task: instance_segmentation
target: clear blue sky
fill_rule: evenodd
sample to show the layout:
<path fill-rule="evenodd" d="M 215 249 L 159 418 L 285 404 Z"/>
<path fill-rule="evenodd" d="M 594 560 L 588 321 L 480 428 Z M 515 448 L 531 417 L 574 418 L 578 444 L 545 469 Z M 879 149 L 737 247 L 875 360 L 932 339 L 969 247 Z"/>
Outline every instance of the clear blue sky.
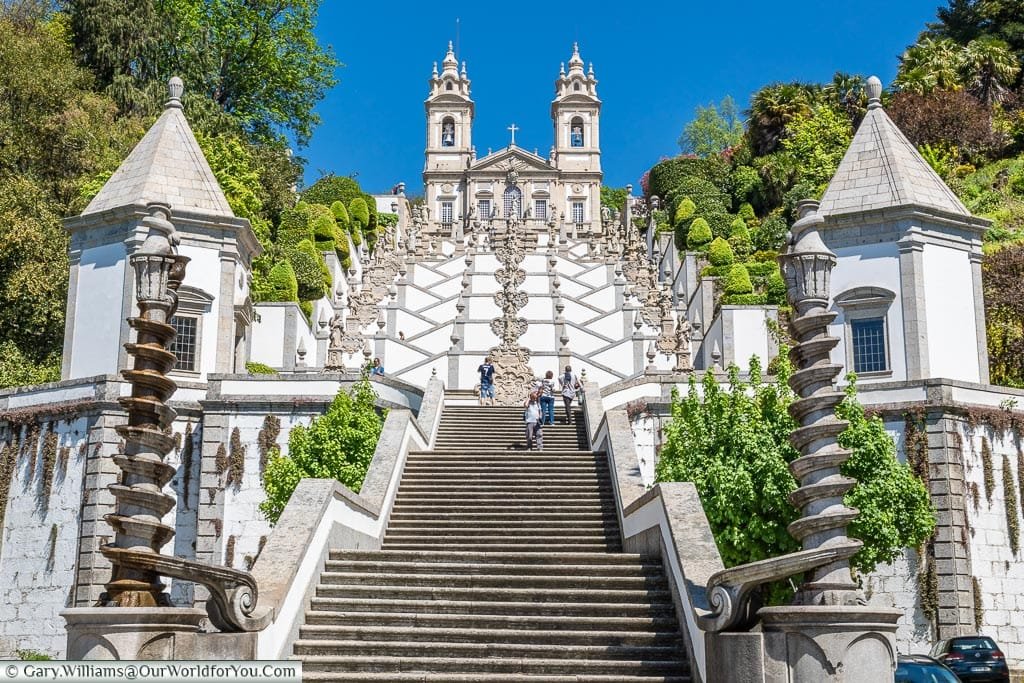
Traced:
<path fill-rule="evenodd" d="M 726 1 L 653 3 L 545 2 L 527 1 L 516 3 L 347 2 L 324 0 L 317 29 L 322 43 L 330 44 L 344 66 L 338 69 L 339 83 L 317 107 L 323 121 L 301 155 L 307 159 L 306 182 L 311 183 L 326 172 L 356 176 L 365 191 L 381 192 L 404 180 L 411 195 L 421 192 L 424 142 L 424 105 L 432 63 L 443 59 L 448 39 L 456 39 L 456 16 L 459 20 L 458 58 L 467 62 L 476 113 L 473 136 L 479 155 L 508 144 L 510 122 L 518 124 L 517 144 L 546 153 L 553 141 L 549 107 L 560 62 L 569 60 L 573 41 L 579 41 L 583 60 L 594 63 L 602 109 L 601 132 L 605 184 L 617 186 L 638 182 L 639 176 L 662 157 L 679 153 L 676 141 L 696 107 L 730 95 L 745 109 L 753 92 L 766 83 L 792 80 L 827 81 L 836 70 L 878 76 L 887 84 L 895 77 L 898 56 L 934 16 L 941 0 L 803 0 L 787 2 Z"/>

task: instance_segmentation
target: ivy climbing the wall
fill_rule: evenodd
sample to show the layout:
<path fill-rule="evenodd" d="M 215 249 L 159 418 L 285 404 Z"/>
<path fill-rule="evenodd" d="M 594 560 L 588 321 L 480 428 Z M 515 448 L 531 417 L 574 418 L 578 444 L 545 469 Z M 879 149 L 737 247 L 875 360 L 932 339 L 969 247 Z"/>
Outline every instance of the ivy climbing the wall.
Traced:
<path fill-rule="evenodd" d="M 365 377 L 348 391 L 340 391 L 324 415 L 313 420 L 309 427 L 297 426 L 289 432 L 288 455 L 281 455 L 276 447 L 272 449 L 263 479 L 263 484 L 267 498 L 260 506 L 261 511 L 271 523 L 276 523 L 300 480 L 304 478 L 321 478 L 336 479 L 354 492 L 359 491 L 376 447 L 383 425 L 384 414 L 375 407 L 376 395 Z"/>
<path fill-rule="evenodd" d="M 693 379 L 687 397 L 673 396 L 671 420 L 665 428 L 665 441 L 657 467 L 658 481 L 694 481 L 726 567 L 793 552 L 798 546 L 785 527 L 799 515 L 786 498 L 797 486 L 787 464 L 799 456 L 787 439 L 796 426 L 787 409 L 796 397 L 786 384 L 793 369 L 781 350 L 777 384 L 762 381 L 758 358 L 751 359 L 749 381 L 741 380 L 736 366 L 729 369 L 729 387 L 722 389 L 710 372 L 705 375 L 701 392 Z M 869 573 L 880 563 L 891 562 L 907 547 L 916 547 L 933 534 L 935 517 L 924 482 L 907 466 L 897 460 L 895 446 L 879 416 L 868 417 L 856 399 L 855 384 L 851 381 L 837 415 L 851 424 L 840 436 L 840 444 L 853 452 L 842 468 L 843 475 L 856 477 L 859 483 L 846 495 L 845 502 L 862 512 L 849 527 L 849 534 L 865 543 L 851 561 L 858 572 Z M 771 599 L 782 599 L 785 594 L 775 591 Z"/>

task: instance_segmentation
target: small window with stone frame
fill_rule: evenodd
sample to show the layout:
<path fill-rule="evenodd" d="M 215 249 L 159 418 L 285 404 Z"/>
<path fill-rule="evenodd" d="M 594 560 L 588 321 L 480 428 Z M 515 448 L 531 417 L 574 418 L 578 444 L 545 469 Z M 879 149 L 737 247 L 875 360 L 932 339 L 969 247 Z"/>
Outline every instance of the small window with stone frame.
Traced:
<path fill-rule="evenodd" d="M 548 217 L 548 208 L 547 199 L 534 199 L 534 215 L 537 220 L 546 221 Z"/>
<path fill-rule="evenodd" d="M 175 329 L 175 336 L 168 346 L 168 350 L 175 354 L 177 360 L 173 369 L 188 372 L 197 372 L 199 342 L 198 337 L 199 319 L 194 316 L 173 316 L 170 321 L 170 325 Z"/>
<path fill-rule="evenodd" d="M 455 147 L 455 124 L 454 119 L 450 117 L 447 117 L 443 119 L 441 127 L 441 147 Z"/>
<path fill-rule="evenodd" d="M 449 201 L 442 201 L 440 204 L 440 221 L 442 225 L 450 226 L 453 221 L 453 202 Z"/>
<path fill-rule="evenodd" d="M 491 217 L 492 207 L 490 199 L 480 199 L 478 202 L 478 215 L 480 220 L 485 221 L 489 220 Z"/>
<path fill-rule="evenodd" d="M 888 312 L 895 297 L 894 293 L 884 288 L 872 286 L 862 286 L 838 294 L 834 300 L 836 305 L 843 313 L 846 344 L 846 366 L 848 370 L 864 376 L 888 376 L 893 373 L 889 348 Z"/>
<path fill-rule="evenodd" d="M 584 223 L 584 202 L 578 201 L 573 201 L 571 207 L 572 222 L 577 225 Z"/>

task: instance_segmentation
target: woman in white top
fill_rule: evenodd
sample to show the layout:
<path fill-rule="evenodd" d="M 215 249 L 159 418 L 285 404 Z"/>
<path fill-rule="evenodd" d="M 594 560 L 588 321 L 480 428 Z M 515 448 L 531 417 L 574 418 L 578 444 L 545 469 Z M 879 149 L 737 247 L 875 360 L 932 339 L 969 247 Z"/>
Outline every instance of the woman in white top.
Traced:
<path fill-rule="evenodd" d="M 531 392 L 524 405 L 525 409 L 524 416 L 527 446 L 529 450 L 534 450 L 534 441 L 536 441 L 537 450 L 543 450 L 543 434 L 542 429 L 543 423 L 543 419 L 539 402 L 538 392 Z"/>

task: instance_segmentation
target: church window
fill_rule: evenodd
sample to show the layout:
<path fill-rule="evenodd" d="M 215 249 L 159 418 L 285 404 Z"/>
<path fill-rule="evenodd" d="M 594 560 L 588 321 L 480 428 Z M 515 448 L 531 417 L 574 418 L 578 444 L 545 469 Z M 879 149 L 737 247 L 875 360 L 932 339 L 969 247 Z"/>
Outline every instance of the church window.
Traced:
<path fill-rule="evenodd" d="M 543 221 L 547 219 L 547 199 L 535 199 L 535 209 L 534 213 L 536 218 Z"/>
<path fill-rule="evenodd" d="M 570 123 L 570 147 L 583 147 L 584 143 L 583 122 L 581 118 L 575 116 Z"/>
<path fill-rule="evenodd" d="M 490 220 L 492 208 L 490 199 L 481 199 L 478 203 L 478 214 L 481 220 Z"/>
<path fill-rule="evenodd" d="M 450 225 L 453 221 L 453 202 L 449 201 L 442 201 L 440 204 L 440 222 L 444 225 Z"/>
<path fill-rule="evenodd" d="M 507 218 L 515 217 L 517 218 L 521 217 L 522 205 L 522 192 L 517 186 L 509 186 L 504 193 L 504 216 Z"/>
<path fill-rule="evenodd" d="M 581 87 L 579 82 L 575 82 L 577 83 L 574 83 L 574 91 L 580 91 Z"/>
<path fill-rule="evenodd" d="M 584 202 L 572 202 L 571 210 L 572 222 L 576 225 L 584 223 Z"/>
<path fill-rule="evenodd" d="M 449 81 L 449 82 L 446 83 L 446 90 L 449 91 L 453 90 L 453 83 Z"/>
<path fill-rule="evenodd" d="M 446 118 L 442 121 L 441 134 L 441 147 L 451 147 L 455 146 L 455 126 L 453 118 Z"/>
<path fill-rule="evenodd" d="M 197 372 L 198 328 L 198 318 L 191 316 L 173 316 L 170 321 L 171 326 L 175 329 L 176 335 L 167 349 L 175 354 L 177 358 L 174 369 L 189 372 Z"/>
<path fill-rule="evenodd" d="M 885 323 L 884 318 L 865 318 L 867 319 L 852 320 L 850 324 L 852 336 L 853 364 L 853 372 L 860 373 L 884 372 L 888 370 L 885 337 Z"/>

